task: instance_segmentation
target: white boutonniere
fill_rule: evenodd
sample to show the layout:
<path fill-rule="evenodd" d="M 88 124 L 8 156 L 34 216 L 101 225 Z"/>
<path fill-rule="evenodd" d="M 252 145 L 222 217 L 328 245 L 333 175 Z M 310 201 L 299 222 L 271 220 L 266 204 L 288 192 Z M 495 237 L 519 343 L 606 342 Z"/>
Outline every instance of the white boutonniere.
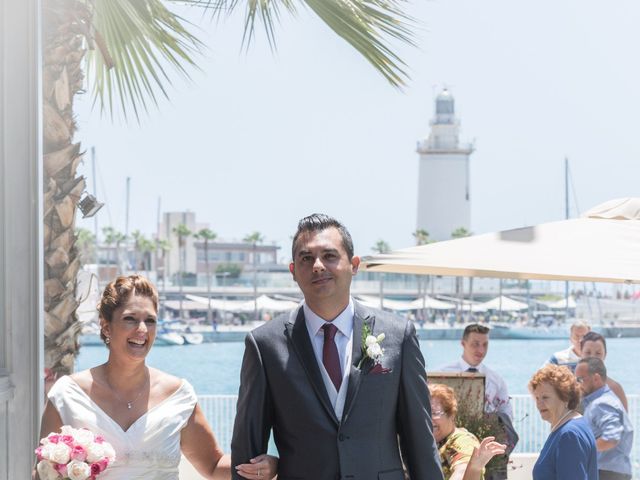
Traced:
<path fill-rule="evenodd" d="M 382 348 L 381 343 L 385 338 L 385 334 L 381 333 L 376 336 L 373 335 L 369 326 L 370 325 L 364 324 L 362 331 L 362 358 L 358 365 L 359 369 L 367 358 L 371 359 L 376 365 L 379 364 L 384 354 L 384 348 Z"/>

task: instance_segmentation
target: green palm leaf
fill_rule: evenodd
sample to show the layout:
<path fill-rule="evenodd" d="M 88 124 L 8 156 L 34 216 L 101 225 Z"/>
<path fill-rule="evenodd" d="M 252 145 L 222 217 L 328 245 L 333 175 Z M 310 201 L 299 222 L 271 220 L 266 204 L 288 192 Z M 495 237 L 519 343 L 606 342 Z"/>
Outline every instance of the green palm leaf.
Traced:
<path fill-rule="evenodd" d="M 93 23 L 89 41 L 97 46 L 87 56 L 87 74 L 93 85 L 94 105 L 98 103 L 102 112 L 107 111 L 112 115 L 119 108 L 126 117 L 130 107 L 138 120 L 141 112 L 148 110 L 150 103 L 157 104 L 159 95 L 168 97 L 166 85 L 172 83 L 167 67 L 189 79 L 188 68 L 197 67 L 194 59 L 204 45 L 188 30 L 189 22 L 169 10 L 163 0 L 82 0 L 93 12 Z M 295 16 L 298 3 L 308 7 L 337 34 L 344 39 L 359 52 L 394 86 L 403 86 L 408 76 L 404 70 L 405 64 L 390 48 L 388 41 L 393 39 L 413 45 L 412 19 L 399 8 L 406 0 L 290 0 L 245 0 L 246 7 L 243 43 L 248 47 L 254 37 L 257 22 L 263 23 L 270 46 L 275 49 L 275 25 L 284 11 Z M 210 11 L 215 19 L 230 14 L 240 5 L 240 0 L 184 0 L 179 3 L 200 7 Z"/>
<path fill-rule="evenodd" d="M 387 39 L 395 39 L 415 46 L 412 30 L 414 20 L 403 12 L 400 7 L 407 2 L 403 0 L 297 0 L 309 8 L 337 34 L 344 39 L 359 52 L 394 86 L 404 85 L 408 76 L 404 69 L 406 65 L 391 49 L 387 43 Z M 245 26 L 243 42 L 248 45 L 254 36 L 256 21 L 263 23 L 270 46 L 275 47 L 274 23 L 279 18 L 283 9 L 292 14 L 297 13 L 294 0 L 246 0 Z M 240 0 L 192 0 L 187 3 L 210 9 L 215 17 L 220 17 L 223 13 L 230 14 L 239 4 Z"/>
<path fill-rule="evenodd" d="M 171 78 L 165 68 L 167 64 L 184 77 L 189 78 L 186 66 L 195 67 L 194 55 L 200 51 L 202 43 L 185 28 L 188 22 L 167 9 L 161 0 L 94 0 L 94 36 L 102 41 L 95 42 L 99 46 L 87 58 L 88 62 L 87 71 L 89 76 L 94 75 L 94 103 L 99 103 L 102 111 L 107 109 L 112 115 L 118 100 L 125 118 L 130 105 L 138 119 L 141 110 L 147 110 L 149 100 L 156 105 L 158 92 L 167 98 L 166 84 L 171 84 Z"/>

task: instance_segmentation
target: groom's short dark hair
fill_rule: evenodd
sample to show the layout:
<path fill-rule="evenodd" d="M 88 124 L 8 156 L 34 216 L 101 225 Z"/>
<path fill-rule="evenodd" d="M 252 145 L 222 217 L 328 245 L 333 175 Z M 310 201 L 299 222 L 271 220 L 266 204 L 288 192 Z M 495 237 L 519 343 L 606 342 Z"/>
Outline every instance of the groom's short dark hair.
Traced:
<path fill-rule="evenodd" d="M 315 213 L 301 219 L 298 224 L 297 230 L 293 238 L 292 245 L 292 259 L 295 260 L 295 249 L 297 240 L 302 233 L 309 232 L 315 232 L 324 230 L 328 228 L 336 228 L 339 232 L 342 238 L 343 247 L 347 254 L 349 260 L 351 260 L 354 254 L 354 250 L 352 238 L 345 226 L 337 220 L 325 214 Z"/>

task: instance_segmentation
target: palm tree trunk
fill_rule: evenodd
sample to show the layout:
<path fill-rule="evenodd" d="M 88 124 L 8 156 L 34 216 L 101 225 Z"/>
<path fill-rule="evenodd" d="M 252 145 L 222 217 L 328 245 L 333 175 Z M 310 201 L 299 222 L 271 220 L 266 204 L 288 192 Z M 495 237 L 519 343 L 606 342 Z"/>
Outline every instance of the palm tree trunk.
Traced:
<path fill-rule="evenodd" d="M 89 31 L 91 12 L 85 4 L 66 0 L 48 0 L 43 2 L 43 86 L 44 214 L 44 253 L 45 365 L 57 375 L 72 373 L 79 346 L 78 337 L 81 326 L 77 321 L 76 278 L 80 265 L 79 253 L 76 245 L 77 238 L 74 232 L 76 207 L 85 186 L 83 177 L 77 177 L 77 167 L 82 157 L 80 143 L 72 143 L 76 127 L 73 117 L 73 97 L 82 91 L 83 77 L 81 66 L 86 51 L 84 45 L 84 34 Z"/>

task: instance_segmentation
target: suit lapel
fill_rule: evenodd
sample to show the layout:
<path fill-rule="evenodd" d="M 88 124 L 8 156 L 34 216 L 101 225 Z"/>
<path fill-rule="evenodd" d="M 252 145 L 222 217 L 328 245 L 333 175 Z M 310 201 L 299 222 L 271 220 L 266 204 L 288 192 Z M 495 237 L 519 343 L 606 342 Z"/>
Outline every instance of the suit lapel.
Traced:
<path fill-rule="evenodd" d="M 304 369 L 315 392 L 324 408 L 335 423 L 339 423 L 332 406 L 325 387 L 319 365 L 318 365 L 305 322 L 304 312 L 301 306 L 297 311 L 293 311 L 286 325 L 287 334 L 295 352 Z"/>
<path fill-rule="evenodd" d="M 353 327 L 352 356 L 352 364 L 350 368 L 349 380 L 343 413 L 343 418 L 346 419 L 349 414 L 360 386 L 362 378 L 362 368 L 357 368 L 363 357 L 362 348 L 362 333 L 364 325 L 368 325 L 372 332 L 375 325 L 375 316 L 369 316 L 365 310 L 355 301 L 355 309 Z M 366 362 L 362 367 L 366 368 Z"/>

